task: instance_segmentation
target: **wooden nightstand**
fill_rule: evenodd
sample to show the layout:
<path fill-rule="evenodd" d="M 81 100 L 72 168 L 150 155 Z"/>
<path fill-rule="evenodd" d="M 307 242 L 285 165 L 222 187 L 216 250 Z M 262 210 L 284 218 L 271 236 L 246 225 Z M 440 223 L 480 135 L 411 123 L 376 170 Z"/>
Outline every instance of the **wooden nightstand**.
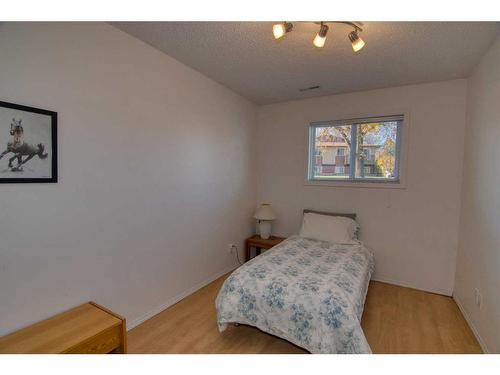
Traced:
<path fill-rule="evenodd" d="M 256 255 L 260 255 L 262 249 L 269 249 L 286 239 L 285 237 L 281 237 L 273 236 L 267 239 L 263 239 L 258 235 L 254 235 L 246 240 L 246 252 L 245 261 L 251 260 L 251 249 L 253 246 L 256 250 Z"/>

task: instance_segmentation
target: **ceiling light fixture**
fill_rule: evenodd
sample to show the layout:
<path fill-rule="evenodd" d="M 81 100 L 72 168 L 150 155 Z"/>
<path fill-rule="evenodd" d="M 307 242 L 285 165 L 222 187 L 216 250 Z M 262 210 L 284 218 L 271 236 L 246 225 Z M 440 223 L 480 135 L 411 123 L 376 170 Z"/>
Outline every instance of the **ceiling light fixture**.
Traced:
<path fill-rule="evenodd" d="M 275 39 L 280 39 L 284 37 L 286 33 L 290 32 L 293 28 L 293 24 L 288 22 L 284 22 L 282 23 L 274 24 L 273 27 L 273 34 Z"/>
<path fill-rule="evenodd" d="M 325 44 L 326 39 L 326 35 L 328 31 L 329 27 L 321 21 L 319 32 L 316 35 L 313 41 L 314 46 L 318 48 L 323 48 Z"/>
<path fill-rule="evenodd" d="M 358 52 L 364 47 L 365 43 L 361 37 L 360 38 L 357 31 L 358 30 L 350 32 L 348 37 L 351 42 L 352 48 L 355 53 Z"/>
<path fill-rule="evenodd" d="M 351 43 L 353 51 L 356 53 L 360 51 L 364 47 L 366 43 L 359 35 L 363 30 L 360 26 L 363 24 L 359 22 L 331 21 L 323 21 L 321 22 L 314 22 L 320 25 L 320 29 L 316 35 L 313 41 L 313 45 L 318 48 L 323 48 L 325 44 L 326 38 L 327 33 L 329 29 L 327 23 L 345 24 L 355 29 L 349 33 L 348 37 Z M 275 39 L 280 39 L 284 37 L 286 33 L 291 32 L 293 28 L 293 24 L 290 22 L 281 22 L 273 25 L 273 34 Z"/>

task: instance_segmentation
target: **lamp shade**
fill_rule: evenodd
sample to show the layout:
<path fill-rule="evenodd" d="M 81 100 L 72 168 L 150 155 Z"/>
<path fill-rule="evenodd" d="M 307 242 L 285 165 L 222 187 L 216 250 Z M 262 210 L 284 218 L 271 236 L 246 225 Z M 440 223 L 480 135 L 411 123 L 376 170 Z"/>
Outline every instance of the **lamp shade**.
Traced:
<path fill-rule="evenodd" d="M 274 213 L 271 209 L 270 204 L 262 204 L 259 208 L 254 214 L 254 218 L 260 220 L 272 220 L 276 219 L 276 217 Z"/>

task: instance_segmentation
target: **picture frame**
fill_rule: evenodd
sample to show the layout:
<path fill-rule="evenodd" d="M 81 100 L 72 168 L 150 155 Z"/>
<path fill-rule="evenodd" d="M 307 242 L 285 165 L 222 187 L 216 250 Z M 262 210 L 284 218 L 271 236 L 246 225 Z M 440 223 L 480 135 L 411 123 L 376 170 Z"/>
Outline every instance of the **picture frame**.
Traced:
<path fill-rule="evenodd" d="M 57 130 L 57 112 L 23 105 L 0 101 L 0 183 L 58 183 Z"/>

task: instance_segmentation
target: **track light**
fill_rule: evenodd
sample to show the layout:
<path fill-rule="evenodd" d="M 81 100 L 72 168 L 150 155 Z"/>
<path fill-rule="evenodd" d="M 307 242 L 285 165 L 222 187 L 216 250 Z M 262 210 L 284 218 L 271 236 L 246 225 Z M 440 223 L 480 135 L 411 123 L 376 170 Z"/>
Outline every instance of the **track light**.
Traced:
<path fill-rule="evenodd" d="M 349 39 L 351 42 L 353 51 L 356 52 L 360 51 L 365 45 L 365 43 L 361 37 L 358 34 L 357 30 L 355 30 L 348 34 Z"/>
<path fill-rule="evenodd" d="M 343 24 L 350 26 L 353 30 L 347 35 L 351 43 L 353 51 L 356 53 L 360 51 L 365 45 L 364 40 L 358 34 L 363 31 L 361 22 L 337 21 L 323 21 L 314 23 L 320 25 L 320 29 L 316 35 L 313 41 L 314 46 L 318 48 L 323 48 L 325 44 L 326 40 L 326 36 L 329 29 L 327 23 Z M 290 22 L 282 22 L 273 25 L 273 34 L 275 39 L 280 39 L 284 37 L 288 32 L 292 31 L 294 25 Z"/>
<path fill-rule="evenodd" d="M 322 22 L 320 28 L 319 32 L 316 35 L 313 41 L 314 46 L 316 46 L 318 48 L 323 48 L 326 40 L 326 35 L 329 29 L 327 25 Z"/>
<path fill-rule="evenodd" d="M 274 24 L 273 27 L 273 34 L 275 39 L 279 39 L 285 36 L 285 34 L 291 31 L 292 31 L 293 25 L 292 23 L 286 22 L 282 22 L 284 23 Z"/>

